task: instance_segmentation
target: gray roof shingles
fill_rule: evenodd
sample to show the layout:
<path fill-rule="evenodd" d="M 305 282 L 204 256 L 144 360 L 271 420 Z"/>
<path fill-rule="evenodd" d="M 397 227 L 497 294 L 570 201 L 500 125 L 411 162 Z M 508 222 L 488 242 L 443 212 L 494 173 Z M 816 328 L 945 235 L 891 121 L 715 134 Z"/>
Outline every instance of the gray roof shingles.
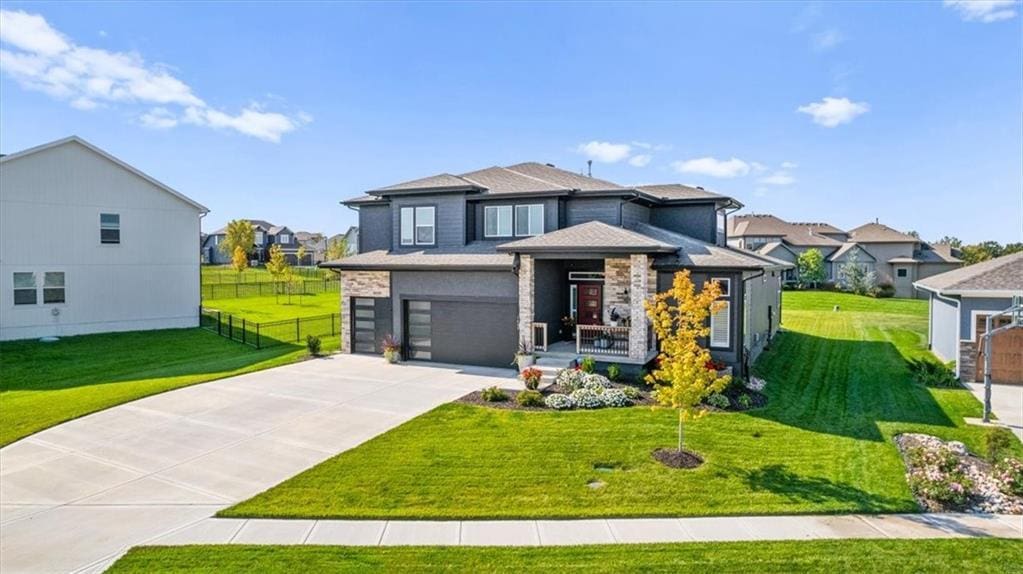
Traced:
<path fill-rule="evenodd" d="M 932 291 L 946 292 L 993 291 L 1017 291 L 1023 296 L 1023 251 L 967 266 L 919 280 L 914 284 Z"/>
<path fill-rule="evenodd" d="M 617 251 L 634 253 L 655 252 L 673 252 L 677 247 L 670 243 L 662 241 L 639 232 L 611 225 L 598 221 L 591 221 L 539 235 L 502 244 L 497 250 L 507 252 L 520 252 L 524 253 L 544 251 L 586 251 L 590 252 Z"/>
<path fill-rule="evenodd" d="M 345 270 L 410 269 L 480 269 L 509 270 L 513 268 L 514 257 L 510 254 L 497 252 L 493 243 L 475 242 L 454 251 L 448 251 L 441 249 L 423 249 L 415 251 L 397 252 L 389 252 L 385 250 L 372 251 L 350 256 L 342 259 L 323 263 L 321 267 Z"/>

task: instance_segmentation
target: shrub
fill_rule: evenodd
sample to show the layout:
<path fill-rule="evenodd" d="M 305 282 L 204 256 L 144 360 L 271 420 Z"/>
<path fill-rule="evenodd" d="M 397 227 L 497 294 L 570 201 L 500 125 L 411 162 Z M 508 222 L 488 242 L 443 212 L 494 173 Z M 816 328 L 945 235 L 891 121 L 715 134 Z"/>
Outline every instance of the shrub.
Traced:
<path fill-rule="evenodd" d="M 544 405 L 544 398 L 542 394 L 535 390 L 528 390 L 520 392 L 516 397 L 516 400 L 519 405 L 527 407 L 538 407 Z"/>
<path fill-rule="evenodd" d="M 907 454 L 913 468 L 908 475 L 908 481 L 911 488 L 917 496 L 931 501 L 958 506 L 965 504 L 972 493 L 973 482 L 966 473 L 957 455 L 945 446 L 935 448 L 916 447 L 909 450 Z"/>
<path fill-rule="evenodd" d="M 551 394 L 545 398 L 544 403 L 547 407 L 557 410 L 563 410 L 572 409 L 575 405 L 573 399 L 569 396 L 562 394 Z"/>
<path fill-rule="evenodd" d="M 586 373 L 590 374 L 595 372 L 596 368 L 596 362 L 594 358 L 590 356 L 587 356 L 581 361 L 580 366 L 580 370 Z"/>
<path fill-rule="evenodd" d="M 568 368 L 559 371 L 556 377 L 556 382 L 558 385 L 573 391 L 582 388 L 584 382 L 587 374 L 581 370 Z"/>
<path fill-rule="evenodd" d="M 706 403 L 711 406 L 720 409 L 725 409 L 730 406 L 730 402 L 728 398 L 724 395 L 719 393 L 713 393 L 706 399 Z"/>
<path fill-rule="evenodd" d="M 523 370 L 520 375 L 527 390 L 534 390 L 538 389 L 543 373 L 540 369 L 534 367 L 530 367 Z"/>
<path fill-rule="evenodd" d="M 1011 434 L 1008 430 L 997 428 L 989 428 L 985 435 L 985 444 L 988 460 L 992 462 L 995 462 L 1005 457 L 1003 455 L 1011 449 L 1013 442 Z"/>
<path fill-rule="evenodd" d="M 573 391 L 569 396 L 577 408 L 594 409 L 604 406 L 601 395 L 590 389 L 584 388 Z"/>
<path fill-rule="evenodd" d="M 927 386 L 938 387 L 955 387 L 959 386 L 959 382 L 956 378 L 954 372 L 947 366 L 932 360 L 922 359 L 911 359 L 907 361 L 907 366 L 916 381 Z"/>
<path fill-rule="evenodd" d="M 639 390 L 634 387 L 626 386 L 621 389 L 627 398 L 631 400 L 637 400 L 642 398 L 642 394 Z"/>
<path fill-rule="evenodd" d="M 737 401 L 739 406 L 743 409 L 749 409 L 752 407 L 753 403 L 752 399 L 749 395 L 744 393 L 738 397 Z"/>
<path fill-rule="evenodd" d="M 611 364 L 608 368 L 607 373 L 607 377 L 612 381 L 618 381 L 621 376 L 621 367 L 617 364 Z"/>
<path fill-rule="evenodd" d="M 624 391 L 621 389 L 607 389 L 599 396 L 604 406 L 611 407 L 625 407 L 631 405 L 631 401 Z"/>
<path fill-rule="evenodd" d="M 881 283 L 874 289 L 873 294 L 876 298 L 889 298 L 894 297 L 895 293 L 895 287 L 890 283 Z"/>
<path fill-rule="evenodd" d="M 507 394 L 501 389 L 495 386 L 490 386 L 492 387 L 484 388 L 481 392 L 481 396 L 485 401 L 492 402 L 502 402 L 507 400 L 508 398 Z"/>
<path fill-rule="evenodd" d="M 1014 496 L 1023 496 L 1023 462 L 1017 459 L 1007 457 L 995 464 L 995 478 L 999 484 L 1000 489 L 1006 494 Z"/>
<path fill-rule="evenodd" d="M 315 356 L 320 354 L 321 348 L 321 341 L 319 337 L 312 335 L 307 335 L 306 341 L 306 345 L 308 350 L 310 354 Z"/>
<path fill-rule="evenodd" d="M 590 389 L 600 394 L 604 389 L 613 388 L 611 382 L 604 376 L 597 374 L 591 374 L 583 376 L 582 388 Z"/>

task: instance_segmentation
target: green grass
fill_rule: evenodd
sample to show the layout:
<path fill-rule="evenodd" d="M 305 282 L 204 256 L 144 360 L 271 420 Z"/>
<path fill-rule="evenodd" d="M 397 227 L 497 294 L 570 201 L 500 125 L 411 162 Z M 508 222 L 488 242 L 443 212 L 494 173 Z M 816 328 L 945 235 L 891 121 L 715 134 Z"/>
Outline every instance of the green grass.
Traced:
<path fill-rule="evenodd" d="M 57 342 L 17 341 L 0 343 L 0 445 L 4 445 L 54 425 L 128 401 L 176 388 L 289 363 L 306 356 L 304 347 L 286 345 L 260 350 L 231 341 L 200 329 L 181 329 L 77 336 L 63 338 Z M 324 339 L 324 350 L 337 349 L 337 337 Z"/>
<path fill-rule="evenodd" d="M 903 431 L 924 432 L 962 441 L 982 454 L 985 428 L 965 426 L 963 416 L 980 416 L 981 406 L 966 389 L 927 389 L 912 382 L 903 358 L 925 355 L 926 308 L 914 301 L 875 300 L 837 294 L 792 292 L 784 296 L 784 325 L 786 329 L 758 364 L 757 371 L 768 380 L 769 406 L 747 413 L 715 413 L 687 426 L 687 447 L 703 455 L 707 462 L 696 470 L 670 470 L 650 458 L 652 449 L 675 445 L 675 414 L 646 408 L 530 413 L 455 404 L 446 404 L 221 513 L 232 517 L 466 519 L 500 518 L 729 515 L 917 511 L 892 436 Z M 595 479 L 607 484 L 595 490 L 586 485 Z M 616 467 L 612 472 L 597 471 L 598 464 Z M 836 301 L 845 310 L 832 312 Z"/>
<path fill-rule="evenodd" d="M 1023 552 L 1023 542 L 1003 539 L 948 539 L 944 540 L 851 540 L 612 545 L 532 548 L 464 547 L 373 547 L 287 546 L 198 546 L 133 548 L 106 572 L 113 574 L 164 572 L 215 573 L 372 572 L 495 572 L 648 572 L 839 573 L 881 572 L 889 573 L 968 572 L 978 574 L 1008 571 Z"/>
<path fill-rule="evenodd" d="M 292 295 L 290 304 L 287 295 L 276 296 L 247 297 L 204 301 L 204 308 L 210 310 L 219 310 L 226 314 L 231 314 L 249 321 L 264 322 L 340 313 L 340 295 L 336 292 L 318 294 L 300 296 Z"/>
<path fill-rule="evenodd" d="M 201 271 L 202 283 L 207 284 L 234 283 L 259 282 L 273 282 L 273 277 L 264 266 L 249 268 L 239 273 L 229 265 L 201 265 Z M 328 270 L 322 270 L 315 267 L 292 267 L 295 274 L 304 278 L 315 279 L 330 277 L 334 274 Z"/>

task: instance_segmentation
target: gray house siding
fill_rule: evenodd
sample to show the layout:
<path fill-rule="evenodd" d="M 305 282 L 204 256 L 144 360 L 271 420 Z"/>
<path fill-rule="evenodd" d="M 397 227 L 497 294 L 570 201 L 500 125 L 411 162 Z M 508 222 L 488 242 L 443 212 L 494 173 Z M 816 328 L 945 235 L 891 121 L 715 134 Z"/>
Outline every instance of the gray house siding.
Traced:
<path fill-rule="evenodd" d="M 716 210 L 713 204 L 699 205 L 667 206 L 655 207 L 650 210 L 650 223 L 655 226 L 671 230 L 711 243 L 716 243 L 717 237 L 717 229 Z"/>
<path fill-rule="evenodd" d="M 465 245 L 465 226 L 466 210 L 464 194 L 446 194 L 438 195 L 407 197 L 391 197 L 391 225 L 392 249 L 397 250 L 414 251 L 436 247 L 441 248 L 461 247 Z M 435 246 L 400 246 L 400 211 L 402 207 L 413 207 L 416 206 L 435 206 Z"/>
<path fill-rule="evenodd" d="M 780 318 L 781 294 L 781 274 L 777 271 L 767 271 L 759 277 L 754 273 L 747 274 L 748 280 L 744 282 L 743 319 L 744 323 L 743 334 L 744 347 L 749 351 L 748 361 L 751 365 L 756 359 L 777 331 Z"/>
<path fill-rule="evenodd" d="M 567 271 L 562 261 L 537 259 L 534 264 L 534 320 L 538 322 L 546 322 L 548 326 L 548 340 L 552 343 L 559 339 L 558 333 L 561 325 L 561 318 L 566 315 L 568 292 Z"/>
<path fill-rule="evenodd" d="M 703 284 L 711 278 L 730 278 L 731 289 L 729 298 L 730 304 L 730 343 L 728 348 L 710 348 L 711 356 L 716 359 L 734 367 L 738 372 L 741 368 L 741 342 L 743 336 L 741 330 L 742 323 L 741 319 L 744 313 L 740 293 L 742 288 L 741 281 L 741 273 L 735 272 L 721 271 L 723 272 L 691 272 L 690 277 L 698 290 L 702 288 Z M 657 274 L 657 292 L 663 292 L 670 289 L 675 273 L 662 271 Z M 702 344 L 709 345 L 708 341 L 703 341 Z"/>
<path fill-rule="evenodd" d="M 959 339 L 958 318 L 957 306 L 931 294 L 930 299 L 930 319 L 929 342 L 933 353 L 944 362 L 958 360 Z"/>
<path fill-rule="evenodd" d="M 378 250 L 390 250 L 392 240 L 392 220 L 391 209 L 389 205 L 359 206 L 359 245 L 350 247 L 360 253 Z"/>
<path fill-rule="evenodd" d="M 975 313 L 986 315 L 1004 310 L 1011 307 L 1011 298 L 977 298 L 963 297 L 961 301 L 960 324 L 959 337 L 963 340 L 973 340 L 975 336 Z"/>
<path fill-rule="evenodd" d="M 617 198 L 590 198 L 580 199 L 574 198 L 566 202 L 566 217 L 565 226 L 569 227 L 591 221 L 600 221 L 607 224 L 616 226 L 620 224 L 620 209 L 621 199 Z"/>
<path fill-rule="evenodd" d="M 622 201 L 621 206 L 622 224 L 627 227 L 636 223 L 650 223 L 651 215 L 651 209 L 645 206 L 639 205 L 633 202 L 627 201 Z"/>
<path fill-rule="evenodd" d="M 485 216 L 485 206 L 516 205 L 533 205 L 540 204 L 544 205 L 544 232 L 556 231 L 559 227 L 560 218 L 559 211 L 561 202 L 556 198 L 549 198 L 545 199 L 537 198 L 528 199 L 524 198 L 516 200 L 496 200 L 468 202 L 466 226 L 469 241 L 480 240 L 511 241 L 516 237 L 500 238 L 486 238 L 484 234 Z"/>

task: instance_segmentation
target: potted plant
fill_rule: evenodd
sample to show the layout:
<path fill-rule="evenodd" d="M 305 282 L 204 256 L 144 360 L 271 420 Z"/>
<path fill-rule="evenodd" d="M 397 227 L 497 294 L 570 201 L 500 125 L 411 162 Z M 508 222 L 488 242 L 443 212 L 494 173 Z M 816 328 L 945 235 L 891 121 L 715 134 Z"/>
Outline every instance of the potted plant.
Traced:
<path fill-rule="evenodd" d="M 535 367 L 528 367 L 520 372 L 520 377 L 522 380 L 526 389 L 530 390 L 534 390 L 538 389 L 543 373 L 541 370 Z"/>
<path fill-rule="evenodd" d="M 719 377 L 726 376 L 732 376 L 733 368 L 720 361 L 714 359 L 710 359 L 705 364 L 705 368 L 716 372 Z"/>
<path fill-rule="evenodd" d="M 611 326 L 618 326 L 621 319 L 621 317 L 616 307 L 611 307 L 609 311 L 609 322 Z"/>
<path fill-rule="evenodd" d="M 399 341 L 388 333 L 382 341 L 383 352 L 383 356 L 388 363 L 395 363 L 399 361 L 401 352 L 401 345 Z"/>
<path fill-rule="evenodd" d="M 574 340 L 576 336 L 576 319 L 570 316 L 565 316 L 561 318 L 562 327 L 562 331 L 561 331 L 563 338 L 570 338 Z"/>
<path fill-rule="evenodd" d="M 515 358 L 515 362 L 520 372 L 531 366 L 535 363 L 535 357 L 533 352 L 524 340 L 520 340 L 518 351 L 516 353 Z"/>

